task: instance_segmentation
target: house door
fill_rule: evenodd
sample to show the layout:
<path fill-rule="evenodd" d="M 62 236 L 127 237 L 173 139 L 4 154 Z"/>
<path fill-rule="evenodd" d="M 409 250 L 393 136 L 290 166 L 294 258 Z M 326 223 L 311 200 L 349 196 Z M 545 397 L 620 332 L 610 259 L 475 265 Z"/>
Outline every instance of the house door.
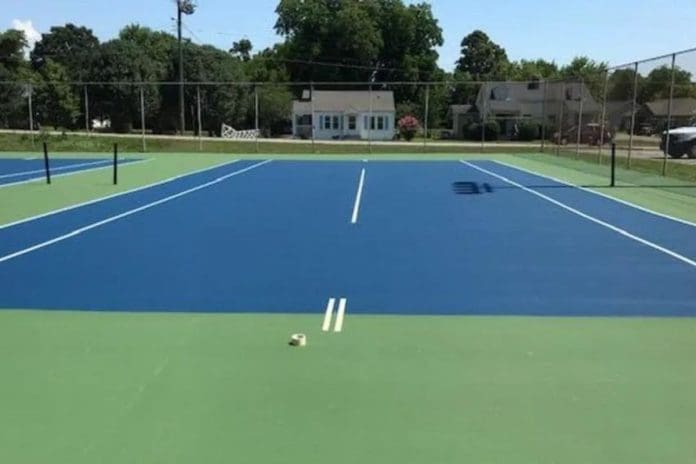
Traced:
<path fill-rule="evenodd" d="M 357 124 L 358 122 L 358 115 L 354 114 L 346 114 L 344 122 L 344 134 L 347 136 L 357 136 L 359 133 Z"/>

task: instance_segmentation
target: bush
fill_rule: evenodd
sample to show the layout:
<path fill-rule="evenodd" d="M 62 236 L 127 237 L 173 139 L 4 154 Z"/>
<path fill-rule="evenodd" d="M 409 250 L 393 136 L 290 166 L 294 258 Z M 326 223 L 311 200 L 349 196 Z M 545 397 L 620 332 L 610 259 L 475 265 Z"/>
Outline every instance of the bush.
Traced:
<path fill-rule="evenodd" d="M 400 136 L 404 139 L 408 141 L 412 140 L 416 134 L 420 126 L 419 121 L 414 117 L 410 115 L 406 115 L 398 121 L 398 127 Z"/>
<path fill-rule="evenodd" d="M 536 123 L 532 122 L 525 121 L 518 124 L 518 140 L 523 141 L 531 141 L 536 140 L 540 138 L 540 125 Z"/>
<path fill-rule="evenodd" d="M 484 128 L 484 132 L 485 140 L 498 140 L 500 136 L 501 131 L 500 126 L 497 121 L 491 120 L 485 123 Z M 481 140 L 481 133 L 482 131 L 480 123 L 476 122 L 470 124 L 467 131 L 467 137 L 471 140 Z"/>

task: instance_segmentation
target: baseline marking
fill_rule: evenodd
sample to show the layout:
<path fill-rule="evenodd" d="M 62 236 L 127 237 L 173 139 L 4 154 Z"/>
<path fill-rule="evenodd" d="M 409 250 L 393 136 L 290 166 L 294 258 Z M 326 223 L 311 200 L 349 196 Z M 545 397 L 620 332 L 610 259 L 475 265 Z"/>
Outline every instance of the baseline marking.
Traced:
<path fill-rule="evenodd" d="M 65 173 L 56 174 L 51 176 L 52 178 L 65 177 L 73 175 L 86 173 L 113 168 L 111 163 L 109 165 L 86 169 L 80 169 Z M 4 184 L 0 184 L 0 188 L 2 188 L 43 181 L 45 177 L 34 177 L 29 179 Z M 120 161 L 118 164 L 120 168 L 152 161 L 155 160 L 152 158 L 132 161 L 121 163 Z"/>
<path fill-rule="evenodd" d="M 680 218 L 656 211 L 650 209 L 620 198 L 614 197 L 605 193 L 564 181 L 555 177 L 543 174 L 502 161 L 492 160 L 495 163 L 533 175 L 551 180 L 558 183 L 579 189 L 602 197 L 653 215 L 675 221 L 689 226 L 696 227 L 696 223 Z"/>
<path fill-rule="evenodd" d="M 228 161 L 201 169 L 181 174 L 159 181 L 132 189 L 79 203 L 29 217 L 12 222 L 0 225 L 0 230 L 28 222 L 64 212 L 110 199 L 158 186 L 184 178 L 193 175 L 201 173 L 238 162 L 239 160 Z"/>
<path fill-rule="evenodd" d="M 332 319 L 335 303 L 335 298 L 330 298 L 328 301 L 323 322 L 322 329 L 325 332 L 329 331 L 331 325 Z"/>
<path fill-rule="evenodd" d="M 364 183 L 365 176 L 366 172 L 365 168 L 363 168 L 360 175 L 354 206 L 351 221 L 352 225 L 357 223 L 361 200 Z"/>
<path fill-rule="evenodd" d="M 171 201 L 175 199 L 209 187 L 222 182 L 227 179 L 249 171 L 273 161 L 269 159 L 231 173 L 227 174 L 216 179 L 158 200 L 105 219 L 74 230 L 65 234 L 7 255 L 0 257 L 0 263 L 4 262 L 23 255 L 51 245 L 83 233 L 137 213 Z"/>
<path fill-rule="evenodd" d="M 668 255 L 693 267 L 696 267 L 696 261 L 675 252 L 652 242 L 635 235 L 623 229 L 601 220 L 574 208 L 537 191 L 522 185 L 503 176 L 478 166 L 466 161 L 460 160 L 460 162 L 472 168 L 501 180 L 549 202 L 572 213 L 620 234 L 628 238 Z"/>
<path fill-rule="evenodd" d="M 339 306 L 338 307 L 336 320 L 334 328 L 334 332 L 340 332 L 342 331 L 345 312 L 346 306 L 346 298 L 341 298 L 339 302 Z"/>

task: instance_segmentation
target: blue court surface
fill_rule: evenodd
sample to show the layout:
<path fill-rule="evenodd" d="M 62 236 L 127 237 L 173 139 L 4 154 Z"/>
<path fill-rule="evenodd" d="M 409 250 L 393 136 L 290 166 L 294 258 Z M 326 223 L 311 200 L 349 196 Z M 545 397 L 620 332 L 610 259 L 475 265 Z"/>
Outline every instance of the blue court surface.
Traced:
<path fill-rule="evenodd" d="M 0 229 L 0 308 L 147 311 L 306 313 L 323 314 L 329 298 L 347 299 L 347 314 L 448 314 L 599 316 L 696 316 L 696 226 L 664 217 L 494 161 L 444 162 L 275 161 L 233 162 L 155 186 Z"/>
<path fill-rule="evenodd" d="M 45 169 L 43 157 L 28 157 L 26 158 L 0 158 L 0 187 L 36 181 L 45 179 Z M 104 158 L 99 159 L 79 158 L 75 159 L 61 158 L 49 160 L 50 171 L 52 176 L 58 177 L 83 171 L 99 169 L 106 169 L 111 167 L 113 163 L 112 159 Z M 118 164 L 124 164 L 136 161 L 135 159 L 121 159 Z"/>

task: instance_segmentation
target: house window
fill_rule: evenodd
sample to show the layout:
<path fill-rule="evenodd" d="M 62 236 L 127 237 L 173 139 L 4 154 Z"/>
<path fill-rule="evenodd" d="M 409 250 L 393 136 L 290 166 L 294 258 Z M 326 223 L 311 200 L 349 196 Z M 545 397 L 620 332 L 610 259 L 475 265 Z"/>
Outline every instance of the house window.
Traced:
<path fill-rule="evenodd" d="M 351 130 L 351 131 L 356 129 L 356 116 L 349 116 L 348 119 L 348 129 Z"/>
<path fill-rule="evenodd" d="M 331 128 L 331 117 L 329 116 L 324 116 L 324 121 L 323 128 L 326 130 L 330 130 Z"/>
<path fill-rule="evenodd" d="M 376 126 L 376 121 L 374 116 L 372 116 L 370 122 L 370 128 L 371 130 L 375 130 Z"/>
<path fill-rule="evenodd" d="M 340 127 L 339 122 L 339 116 L 333 116 L 333 129 L 335 130 L 339 130 Z"/>
<path fill-rule="evenodd" d="M 381 116 L 380 115 L 377 119 L 377 129 L 380 130 L 384 130 L 384 118 Z"/>

